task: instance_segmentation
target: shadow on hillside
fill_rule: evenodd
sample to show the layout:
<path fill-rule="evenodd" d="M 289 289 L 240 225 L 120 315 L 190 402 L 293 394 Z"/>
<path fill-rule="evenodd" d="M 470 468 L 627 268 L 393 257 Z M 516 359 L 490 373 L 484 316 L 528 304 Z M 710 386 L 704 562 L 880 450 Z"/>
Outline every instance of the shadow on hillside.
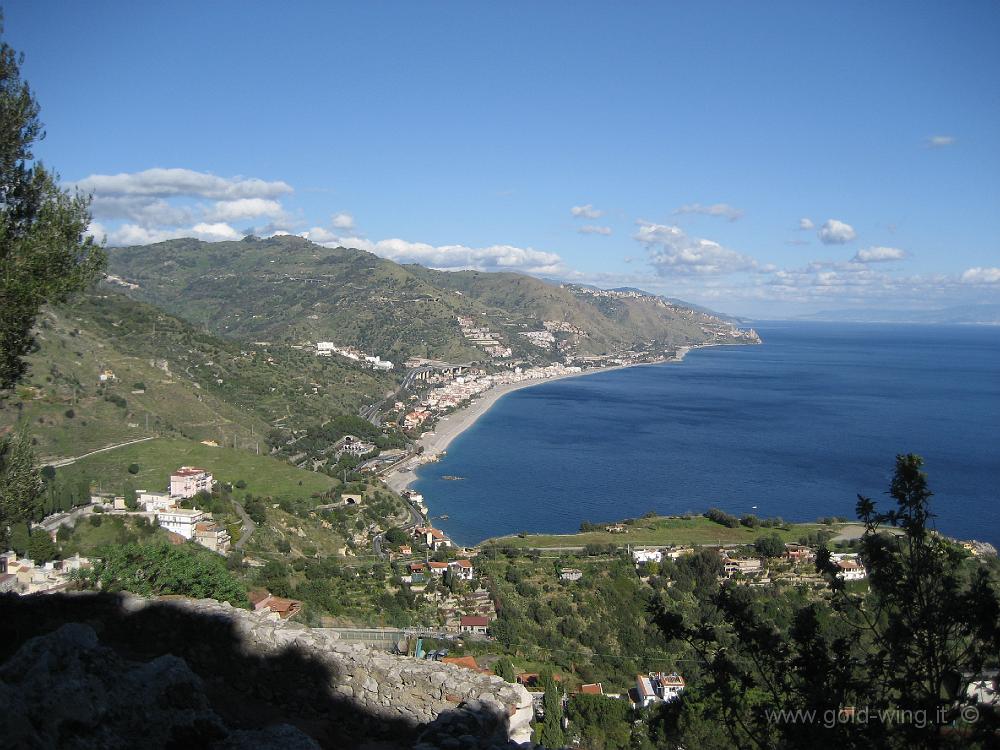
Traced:
<path fill-rule="evenodd" d="M 171 605 L 169 601 L 157 602 L 131 613 L 122 607 L 122 596 L 87 593 L 27 596 L 0 595 L 0 664 L 4 664 L 32 637 L 53 633 L 67 623 L 82 623 L 96 630 L 100 644 L 131 663 L 145 663 L 167 654 L 179 657 L 202 679 L 210 707 L 231 730 L 257 730 L 278 724 L 291 724 L 326 748 L 366 748 L 383 750 L 411 747 L 421 735 L 435 745 L 442 737 L 469 732 L 469 713 L 455 709 L 454 729 L 448 729 L 448 711 L 431 725 L 414 724 L 401 718 L 393 721 L 371 714 L 330 689 L 341 677 L 332 667 L 293 645 L 276 654 L 264 656 L 246 651 L 231 619 L 194 612 Z M 505 717 L 476 715 L 474 724 L 484 727 L 504 726 Z M 187 737 L 183 746 L 211 746 L 211 740 L 200 743 Z M 53 681 L 61 679 L 57 666 L 53 666 Z"/>

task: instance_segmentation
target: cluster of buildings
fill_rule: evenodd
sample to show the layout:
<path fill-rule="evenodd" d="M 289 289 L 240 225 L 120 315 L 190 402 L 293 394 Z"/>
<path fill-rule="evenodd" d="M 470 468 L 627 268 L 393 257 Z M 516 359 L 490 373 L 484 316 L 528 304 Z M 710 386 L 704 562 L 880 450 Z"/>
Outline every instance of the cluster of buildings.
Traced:
<path fill-rule="evenodd" d="M 474 568 L 472 562 L 467 559 L 459 559 L 448 562 L 430 561 L 425 562 L 417 561 L 409 563 L 407 567 L 408 574 L 402 577 L 403 582 L 418 587 L 434 577 L 443 577 L 445 573 L 450 571 L 452 575 L 459 580 L 470 581 L 474 578 Z"/>
<path fill-rule="evenodd" d="M 407 429 L 413 429 L 421 425 L 433 416 L 446 412 L 457 407 L 494 387 L 533 380 L 554 378 L 581 372 L 581 368 L 557 363 L 552 365 L 526 368 L 516 367 L 508 371 L 489 375 L 479 374 L 458 375 L 442 387 L 433 389 L 408 412 L 403 416 L 403 426 Z M 406 408 L 404 402 L 396 402 L 395 408 L 402 410 Z"/>
<path fill-rule="evenodd" d="M 339 460 L 344 455 L 352 456 L 356 458 L 360 458 L 375 451 L 376 447 L 373 443 L 368 443 L 353 435 L 346 435 L 334 443 L 333 450 L 335 455 L 335 459 Z"/>
<path fill-rule="evenodd" d="M 435 552 L 445 548 L 454 546 L 451 540 L 442 530 L 431 527 L 418 526 L 413 529 L 413 538 L 423 541 L 428 548 Z"/>
<path fill-rule="evenodd" d="M 374 370 L 381 371 L 391 371 L 394 366 L 390 360 L 383 360 L 378 356 L 366 355 L 362 352 L 352 347 L 342 347 L 327 341 L 318 341 L 316 345 L 316 355 L 329 357 L 335 354 L 367 366 Z"/>
<path fill-rule="evenodd" d="M 735 580 L 756 585 L 763 585 L 771 582 L 764 559 L 757 556 L 744 556 L 739 554 L 737 547 L 719 547 L 718 551 L 723 567 L 722 580 Z M 694 552 L 694 547 L 658 547 L 635 548 L 631 550 L 632 559 L 640 576 L 644 575 L 649 563 L 660 563 L 666 559 L 676 560 L 680 557 Z M 832 554 L 831 559 L 838 568 L 837 576 L 845 581 L 861 580 L 867 577 L 867 573 L 857 554 Z M 814 563 L 816 556 L 815 551 L 807 545 L 787 543 L 781 559 L 793 565 Z M 566 576 L 560 575 L 568 580 L 576 580 Z"/>
<path fill-rule="evenodd" d="M 19 558 L 16 552 L 8 551 L 0 555 L 0 593 L 32 594 L 37 593 L 53 593 L 65 590 L 71 584 L 72 573 L 91 566 L 91 561 L 78 555 L 62 560 L 52 561 L 39 565 L 29 558 Z"/>
<path fill-rule="evenodd" d="M 231 539 L 227 530 L 213 521 L 210 513 L 201 510 L 178 507 L 181 501 L 192 498 L 200 492 L 211 492 L 214 485 L 214 477 L 209 471 L 198 467 L 182 466 L 170 475 L 169 492 L 164 493 L 138 490 L 136 496 L 138 504 L 145 512 L 154 514 L 156 521 L 163 529 L 184 539 L 193 541 L 221 555 L 229 552 Z M 125 510 L 124 498 L 115 498 L 115 510 Z"/>
<path fill-rule="evenodd" d="M 524 337 L 532 344 L 543 349 L 550 349 L 555 343 L 555 338 L 552 332 L 545 330 L 533 331 L 520 332 L 519 335 Z"/>
<path fill-rule="evenodd" d="M 472 318 L 458 315 L 457 319 L 462 333 L 469 342 L 482 349 L 493 358 L 506 358 L 512 355 L 511 349 L 503 344 L 486 326 L 476 326 Z"/>

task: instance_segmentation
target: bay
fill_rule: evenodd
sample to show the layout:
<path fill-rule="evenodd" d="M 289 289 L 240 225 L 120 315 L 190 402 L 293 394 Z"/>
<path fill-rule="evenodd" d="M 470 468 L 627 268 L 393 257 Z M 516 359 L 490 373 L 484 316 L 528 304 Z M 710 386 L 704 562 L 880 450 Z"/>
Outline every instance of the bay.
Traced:
<path fill-rule="evenodd" d="M 547 383 L 508 394 L 452 443 L 441 462 L 422 466 L 414 487 L 426 496 L 434 522 L 461 544 L 473 544 L 493 536 L 524 531 L 571 533 L 584 521 L 612 521 L 654 511 L 661 514 L 700 513 L 713 506 L 731 513 L 805 521 L 835 515 L 853 518 L 858 492 L 871 496 L 883 507 L 896 453 L 921 454 L 929 476 L 937 527 L 946 534 L 1000 544 L 1000 447 L 1000 327 L 833 324 L 792 322 L 759 324 L 764 345 L 694 349 L 682 363 L 636 367 Z"/>

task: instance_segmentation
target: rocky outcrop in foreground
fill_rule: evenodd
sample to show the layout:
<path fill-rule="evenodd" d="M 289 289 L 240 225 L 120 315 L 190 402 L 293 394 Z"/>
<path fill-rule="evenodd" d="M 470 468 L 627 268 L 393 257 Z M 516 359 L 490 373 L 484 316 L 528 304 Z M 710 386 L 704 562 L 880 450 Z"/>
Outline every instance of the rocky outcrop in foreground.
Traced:
<path fill-rule="evenodd" d="M 122 747 L 314 748 L 513 748 L 530 739 L 531 697 L 523 687 L 449 665 L 396 656 L 337 641 L 335 634 L 306 628 L 209 600 L 148 600 L 126 595 L 70 594 L 29 597 L 2 596 L 0 626 L 0 704 L 6 707 L 0 720 L 0 744 L 23 747 L 115 748 Z"/>

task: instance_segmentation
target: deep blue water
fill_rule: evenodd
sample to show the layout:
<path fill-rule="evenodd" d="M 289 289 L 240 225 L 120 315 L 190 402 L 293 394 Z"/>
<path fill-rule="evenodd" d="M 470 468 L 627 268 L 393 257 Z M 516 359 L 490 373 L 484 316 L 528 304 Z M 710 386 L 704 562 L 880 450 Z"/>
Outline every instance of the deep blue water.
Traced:
<path fill-rule="evenodd" d="M 827 515 L 853 516 L 857 493 L 869 495 L 888 508 L 887 490 L 897 452 L 923 455 L 941 532 L 1000 544 L 1000 327 L 823 324 L 795 322 L 759 325 L 764 346 L 711 348 L 691 352 L 683 363 L 638 367 L 549 383 L 509 394 L 452 443 L 443 461 L 420 468 L 415 488 L 424 494 L 434 516 L 449 515 L 436 523 L 464 545 L 492 536 L 523 531 L 574 532 L 582 520 L 607 521 L 640 515 L 651 509 L 667 515 L 712 508 L 806 522 Z M 464 481 L 441 480 L 442 475 L 462 476 Z"/>

